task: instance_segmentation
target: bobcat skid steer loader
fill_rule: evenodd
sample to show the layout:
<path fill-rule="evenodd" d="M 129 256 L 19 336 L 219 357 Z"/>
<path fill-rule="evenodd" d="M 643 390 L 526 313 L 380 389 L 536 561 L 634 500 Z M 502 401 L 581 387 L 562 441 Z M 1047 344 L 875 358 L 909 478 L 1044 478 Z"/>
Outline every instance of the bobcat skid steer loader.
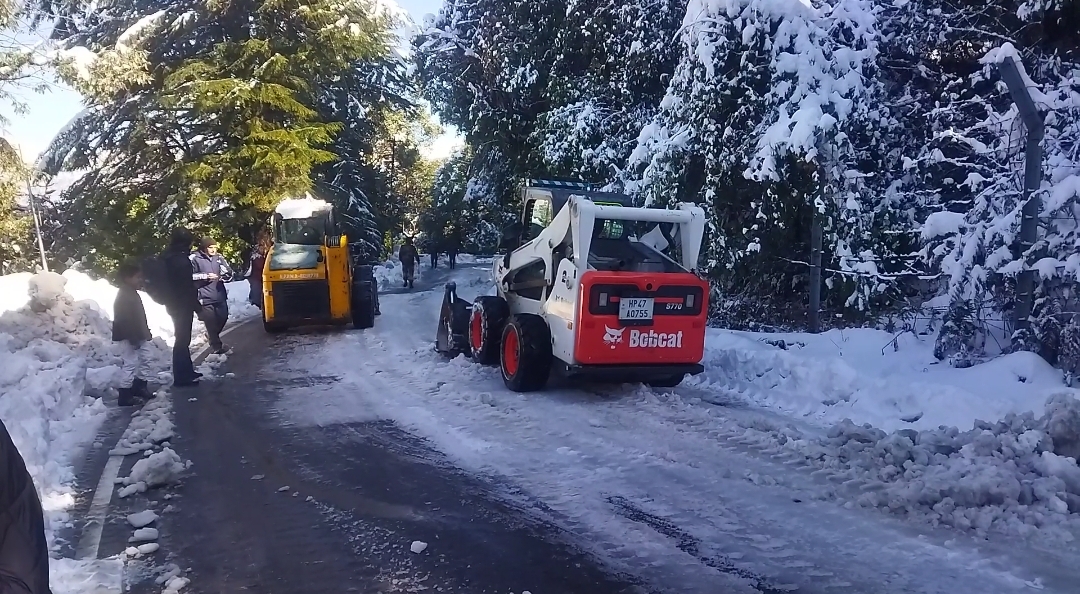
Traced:
<path fill-rule="evenodd" d="M 457 296 L 455 284 L 447 284 L 435 349 L 452 357 L 462 352 L 483 364 L 499 364 L 506 386 L 522 393 L 543 389 L 553 369 L 569 378 L 594 381 L 641 382 L 660 387 L 675 387 L 688 375 L 702 372 L 709 285 L 697 275 L 697 263 L 704 233 L 705 213 L 700 207 L 683 203 L 673 210 L 634 208 L 627 196 L 594 191 L 583 185 L 560 182 L 531 182 L 525 187 L 523 219 L 503 244 L 509 251 L 493 264 L 498 296 L 483 296 L 470 303 Z M 672 246 L 679 253 L 678 262 L 663 253 Z"/>

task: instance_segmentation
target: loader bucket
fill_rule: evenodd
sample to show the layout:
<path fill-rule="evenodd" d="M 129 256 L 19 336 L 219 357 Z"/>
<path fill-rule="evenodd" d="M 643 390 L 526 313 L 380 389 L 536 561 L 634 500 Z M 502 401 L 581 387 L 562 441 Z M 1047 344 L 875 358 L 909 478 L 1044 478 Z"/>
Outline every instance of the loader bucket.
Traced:
<path fill-rule="evenodd" d="M 458 296 L 456 292 L 456 283 L 451 282 L 446 285 L 437 332 L 435 350 L 451 358 L 455 357 L 459 354 L 469 352 L 468 335 L 469 318 L 472 304 Z"/>

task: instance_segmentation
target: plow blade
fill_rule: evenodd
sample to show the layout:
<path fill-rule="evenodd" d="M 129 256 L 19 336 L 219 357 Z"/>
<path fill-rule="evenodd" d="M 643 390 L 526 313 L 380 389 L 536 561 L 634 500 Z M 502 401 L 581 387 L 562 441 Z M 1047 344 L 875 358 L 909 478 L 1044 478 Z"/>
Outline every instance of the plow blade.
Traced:
<path fill-rule="evenodd" d="M 458 296 L 456 290 L 456 283 L 451 282 L 446 285 L 436 337 L 435 350 L 451 358 L 455 357 L 459 354 L 470 352 L 468 337 L 469 320 L 472 304 Z"/>

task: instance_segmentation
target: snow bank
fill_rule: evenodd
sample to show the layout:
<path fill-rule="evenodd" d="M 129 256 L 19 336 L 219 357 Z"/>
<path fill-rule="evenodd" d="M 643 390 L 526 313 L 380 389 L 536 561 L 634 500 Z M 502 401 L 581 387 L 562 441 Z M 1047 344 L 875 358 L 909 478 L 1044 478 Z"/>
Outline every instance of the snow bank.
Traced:
<path fill-rule="evenodd" d="M 761 421 L 746 425 L 742 442 L 794 453 L 838 485 L 835 495 L 856 505 L 874 508 L 937 525 L 946 525 L 985 536 L 992 533 L 1026 537 L 1037 535 L 1069 543 L 1080 526 L 1080 470 L 1074 457 L 1080 447 L 1080 402 L 1071 391 L 1051 395 L 1041 418 L 1030 412 L 1006 415 L 1003 420 L 992 423 L 979 421 L 967 432 L 950 426 L 920 431 L 905 429 L 887 433 L 868 424 L 858 425 L 846 420 L 832 427 L 824 437 L 808 434 L 790 426 L 776 426 Z"/>
<path fill-rule="evenodd" d="M 389 260 L 373 267 L 373 274 L 380 291 L 384 291 L 394 286 L 402 284 L 402 273 L 400 263 L 395 260 Z"/>
<path fill-rule="evenodd" d="M 1080 392 L 1063 386 L 1060 372 L 1032 353 L 1014 353 L 964 370 L 937 363 L 932 354 L 932 339 L 864 330 L 831 331 L 820 335 L 739 333 L 714 330 L 708 336 L 704 375 L 688 379 L 685 385 L 730 403 L 732 394 L 828 428 L 824 435 L 806 427 L 757 421 L 743 424 L 745 442 L 794 454 L 843 486 L 837 495 L 853 503 L 985 535 L 994 532 L 1027 537 L 1043 530 L 1068 542 L 1073 538 L 1069 531 L 1080 526 Z"/>
<path fill-rule="evenodd" d="M 48 539 L 53 543 L 53 534 L 68 518 L 67 511 L 73 504 L 74 465 L 86 445 L 91 442 L 106 414 L 106 407 L 98 397 L 113 386 L 122 360 L 120 346 L 111 341 L 111 323 L 106 308 L 110 308 L 116 291 L 106 283 L 96 282 L 79 273 L 70 272 L 63 275 L 48 273 L 0 277 L 0 295 L 4 296 L 4 310 L 0 316 L 0 416 L 25 460 L 41 496 L 46 518 Z M 168 360 L 167 348 L 158 325 L 154 345 L 160 371 L 165 371 Z"/>
<path fill-rule="evenodd" d="M 1041 413 L 1049 395 L 1064 388 L 1060 373 L 1032 352 L 1013 353 L 967 369 L 957 369 L 935 360 L 932 337 L 919 338 L 910 333 L 895 336 L 869 328 L 817 334 L 762 334 L 709 330 L 703 375 L 688 379 L 687 384 L 723 394 L 734 392 L 752 402 L 828 426 L 846 418 L 890 431 L 903 428 L 930 429 L 943 425 L 969 429 L 977 419 L 1000 419 L 1011 413 Z"/>
<path fill-rule="evenodd" d="M 228 296 L 229 316 L 230 322 L 237 322 L 254 317 L 261 316 L 261 310 L 256 306 L 250 303 L 249 299 L 250 291 L 250 286 L 247 280 L 243 280 L 226 283 L 226 287 Z"/>

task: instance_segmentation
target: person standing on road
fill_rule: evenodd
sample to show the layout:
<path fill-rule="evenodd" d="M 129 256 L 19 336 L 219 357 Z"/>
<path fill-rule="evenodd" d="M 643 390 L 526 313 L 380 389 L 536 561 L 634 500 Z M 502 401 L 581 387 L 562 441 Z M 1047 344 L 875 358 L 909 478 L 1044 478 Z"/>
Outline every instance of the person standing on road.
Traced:
<path fill-rule="evenodd" d="M 252 254 L 250 264 L 250 271 L 248 276 L 249 288 L 249 302 L 262 309 L 263 305 L 262 282 L 264 266 L 270 250 L 272 246 L 272 239 L 268 230 L 264 228 L 260 232 L 257 238 Z"/>
<path fill-rule="evenodd" d="M 190 352 L 190 346 L 194 315 L 200 308 L 197 289 L 194 282 L 190 253 L 194 243 L 194 236 L 188 229 L 178 228 L 172 234 L 170 245 L 161 256 L 164 266 L 165 283 L 167 287 L 166 308 L 172 320 L 174 329 L 173 366 L 173 385 L 179 387 L 198 385 L 198 378 L 202 376 L 194 370 Z"/>
<path fill-rule="evenodd" d="M 220 334 L 228 320 L 228 296 L 225 284 L 233 278 L 234 272 L 217 250 L 218 245 L 212 238 L 206 237 L 200 241 L 200 250 L 190 256 L 193 271 L 192 276 L 198 291 L 198 317 L 204 323 L 212 352 L 216 354 L 224 354 L 229 350 L 221 341 Z"/>
<path fill-rule="evenodd" d="M 399 259 L 402 265 L 403 279 L 406 287 L 410 288 L 414 288 L 414 275 L 416 266 L 419 264 L 419 255 L 410 237 L 405 237 L 403 243 L 399 251 Z"/>
<path fill-rule="evenodd" d="M 138 291 L 142 284 L 142 273 L 138 265 L 124 262 L 119 268 L 118 274 L 119 286 L 113 310 L 112 340 L 122 344 L 124 349 L 121 381 L 119 389 L 118 405 L 122 407 L 133 406 L 140 401 L 150 400 L 151 395 L 148 389 L 148 381 L 142 376 L 146 372 L 152 355 L 149 348 L 152 337 L 148 324 L 144 306 Z"/>
<path fill-rule="evenodd" d="M 447 250 L 449 262 L 449 266 L 452 270 L 456 268 L 456 257 L 461 245 L 461 238 L 459 230 L 455 227 L 452 231 L 447 240 Z"/>
<path fill-rule="evenodd" d="M 42 507 L 33 480 L 26 467 L 25 462 L 10 436 L 4 424 L 0 420 L 0 594 L 50 594 L 49 554 Z"/>

